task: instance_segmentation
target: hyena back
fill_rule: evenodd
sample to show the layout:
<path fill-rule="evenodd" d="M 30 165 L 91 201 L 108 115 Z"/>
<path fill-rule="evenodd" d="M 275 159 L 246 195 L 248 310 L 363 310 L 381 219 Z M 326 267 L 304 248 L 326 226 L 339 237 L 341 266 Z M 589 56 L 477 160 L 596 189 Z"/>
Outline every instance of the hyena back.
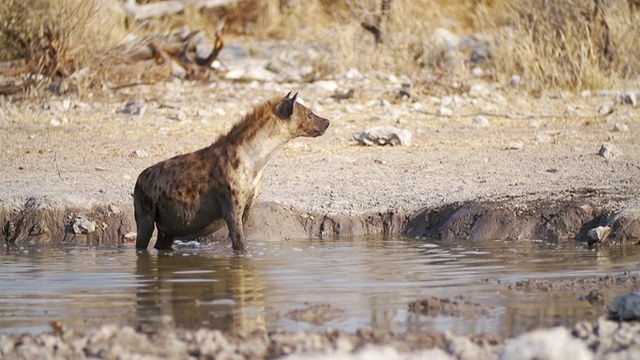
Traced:
<path fill-rule="evenodd" d="M 158 163 L 142 171 L 137 180 L 134 191 L 134 204 L 137 232 L 136 249 L 147 249 L 155 226 L 157 232 L 156 249 L 170 249 L 175 238 L 204 236 L 213 233 L 226 223 L 234 252 L 244 251 L 246 246 L 244 227 L 261 189 L 263 169 L 276 152 L 292 139 L 299 137 L 316 137 L 322 135 L 329 125 L 329 120 L 320 117 L 304 106 L 296 102 L 297 93 L 291 98 L 290 93 L 283 98 L 274 99 L 257 107 L 226 134 L 222 136 L 210 146 L 191 153 L 180 155 Z"/>

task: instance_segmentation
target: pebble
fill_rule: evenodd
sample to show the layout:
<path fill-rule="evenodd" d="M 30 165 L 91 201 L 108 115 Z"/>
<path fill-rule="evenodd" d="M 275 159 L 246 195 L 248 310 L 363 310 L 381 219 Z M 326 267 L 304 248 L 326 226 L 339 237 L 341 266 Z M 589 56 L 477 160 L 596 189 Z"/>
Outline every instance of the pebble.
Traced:
<path fill-rule="evenodd" d="M 145 106 L 143 102 L 141 100 L 135 99 L 136 100 L 129 101 L 124 107 L 121 111 L 121 113 L 131 115 L 137 116 L 141 116 L 143 115 L 145 110 Z"/>
<path fill-rule="evenodd" d="M 616 123 L 614 126 L 614 131 L 621 132 L 627 132 L 629 131 L 629 127 L 625 124 L 621 123 Z"/>
<path fill-rule="evenodd" d="M 612 228 L 608 226 L 599 226 L 589 230 L 587 234 L 588 239 L 596 241 L 602 242 L 607 239 L 607 238 L 610 234 L 612 230 Z"/>
<path fill-rule="evenodd" d="M 622 94 L 622 101 L 623 103 L 631 105 L 635 107 L 637 104 L 637 96 L 635 92 L 633 91 L 627 91 Z"/>
<path fill-rule="evenodd" d="M 377 127 L 373 127 L 356 133 L 353 137 L 355 140 L 362 144 L 371 146 L 372 145 L 411 146 L 412 134 L 409 130 L 401 129 L 391 126 L 379 126 Z"/>
<path fill-rule="evenodd" d="M 55 119 L 51 119 L 50 124 L 53 127 L 58 127 L 62 124 L 61 123 L 59 120 Z"/>
<path fill-rule="evenodd" d="M 72 228 L 75 234 L 89 234 L 95 232 L 96 228 L 96 223 L 83 215 L 80 215 L 75 218 L 72 225 Z"/>
<path fill-rule="evenodd" d="M 520 85 L 521 81 L 521 77 L 518 75 L 513 75 L 510 80 L 510 85 L 514 87 L 518 87 Z"/>
<path fill-rule="evenodd" d="M 640 320 L 640 291 L 636 291 L 616 296 L 613 301 L 608 307 L 609 312 L 609 316 L 612 320 L 633 321 Z"/>
<path fill-rule="evenodd" d="M 507 147 L 506 149 L 509 150 L 520 150 L 524 147 L 523 143 L 519 142 L 510 142 Z"/>
<path fill-rule="evenodd" d="M 620 150 L 614 145 L 610 143 L 606 143 L 601 146 L 601 147 L 599 151 L 599 155 L 605 158 L 610 159 L 614 159 L 619 157 L 623 154 L 621 150 Z"/>
<path fill-rule="evenodd" d="M 598 109 L 598 113 L 601 115 L 605 115 L 609 114 L 613 112 L 613 108 L 611 104 L 604 104 Z"/>
<path fill-rule="evenodd" d="M 478 77 L 479 78 L 484 76 L 484 70 L 480 67 L 477 66 L 473 68 L 471 72 L 474 77 Z"/>
<path fill-rule="evenodd" d="M 470 86 L 469 91 L 469 95 L 473 97 L 480 97 L 484 96 L 488 93 L 488 89 L 485 85 L 481 84 L 474 84 Z"/>
<path fill-rule="evenodd" d="M 481 115 L 477 115 L 479 116 L 474 117 L 472 125 L 475 128 L 487 127 L 491 124 L 490 123 L 487 117 Z"/>
<path fill-rule="evenodd" d="M 453 110 L 450 109 L 443 106 L 436 111 L 437 115 L 445 117 L 449 117 L 453 115 Z"/>
<path fill-rule="evenodd" d="M 144 158 L 149 157 L 149 155 L 146 151 L 138 149 L 132 152 L 131 156 L 137 158 Z"/>
<path fill-rule="evenodd" d="M 578 115 L 578 111 L 575 107 L 568 105 L 565 110 L 565 115 L 570 116 L 576 116 Z"/>

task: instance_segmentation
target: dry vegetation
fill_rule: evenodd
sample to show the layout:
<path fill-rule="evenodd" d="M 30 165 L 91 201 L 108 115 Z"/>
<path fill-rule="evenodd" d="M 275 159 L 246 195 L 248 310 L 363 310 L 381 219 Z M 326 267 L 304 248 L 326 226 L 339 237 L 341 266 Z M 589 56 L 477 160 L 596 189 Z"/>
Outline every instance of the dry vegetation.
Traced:
<path fill-rule="evenodd" d="M 126 29 L 124 15 L 117 10 L 117 3 L 104 0 L 6 0 L 0 12 L 0 61 L 11 61 L 11 69 L 27 69 L 28 80 L 25 87 L 32 88 L 61 79 L 76 77 L 74 87 L 77 91 L 102 87 L 107 79 L 123 78 L 125 82 L 137 73 L 146 73 L 154 70 L 114 66 L 123 63 L 115 50 L 129 32 L 137 35 L 165 33 L 187 23 L 192 29 L 202 29 L 208 35 L 215 34 L 221 20 L 225 20 L 224 36 L 243 36 L 253 40 L 284 39 L 300 45 L 320 45 L 327 49 L 323 56 L 315 61 L 316 73 L 323 76 L 355 67 L 362 71 L 378 70 L 407 75 L 418 83 L 463 81 L 468 76 L 470 64 L 465 56 L 453 57 L 448 45 L 435 40 L 437 29 L 444 28 L 461 37 L 470 36 L 490 44 L 491 54 L 487 62 L 471 65 L 484 67 L 489 80 L 505 82 L 513 75 L 522 76 L 524 87 L 538 92 L 544 89 L 562 89 L 575 90 L 616 86 L 619 81 L 636 78 L 640 69 L 640 49 L 634 41 L 640 37 L 639 15 L 633 1 L 617 0 L 528 0 L 515 2 L 507 0 L 403 0 L 387 1 L 388 9 L 382 8 L 380 0 L 341 1 L 337 0 L 295 0 L 241 1 L 227 8 L 198 11 L 189 8 L 182 14 L 135 24 Z M 380 31 L 379 41 L 364 26 L 374 23 Z M 6 65 L 0 67 L 4 74 L 10 74 Z"/>

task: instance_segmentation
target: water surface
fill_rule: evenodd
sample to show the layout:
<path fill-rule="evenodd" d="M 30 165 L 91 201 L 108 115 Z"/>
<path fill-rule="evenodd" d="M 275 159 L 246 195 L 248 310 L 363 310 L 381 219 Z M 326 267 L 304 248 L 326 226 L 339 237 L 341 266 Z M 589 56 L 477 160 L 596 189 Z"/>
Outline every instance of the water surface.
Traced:
<path fill-rule="evenodd" d="M 312 240 L 294 240 L 283 242 L 252 242 L 247 257 L 234 257 L 226 243 L 197 247 L 182 246 L 175 252 L 137 254 L 132 246 L 120 248 L 81 247 L 47 247 L 9 248 L 0 250 L 0 333 L 37 333 L 49 330 L 49 322 L 60 321 L 63 325 L 83 329 L 106 323 L 137 326 L 179 328 L 212 328 L 226 330 L 294 330 L 336 328 L 351 331 L 364 327 L 400 332 L 418 330 L 450 331 L 461 334 L 491 333 L 501 336 L 510 336 L 538 327 L 572 323 L 584 319 L 594 319 L 605 311 L 604 305 L 592 305 L 577 298 L 589 291 L 576 288 L 526 292 L 510 289 L 507 285 L 526 279 L 545 279 L 564 284 L 581 279 L 591 281 L 599 276 L 624 272 L 637 273 L 640 256 L 636 248 L 618 248 L 595 250 L 574 242 L 556 243 L 540 241 L 444 242 L 404 239 L 357 238 L 332 241 Z M 419 314 L 409 311 L 408 303 L 432 296 L 454 299 L 459 296 L 477 306 L 478 310 L 453 316 Z M 326 304 L 343 311 L 338 317 L 323 324 L 314 324 L 295 320 L 287 313 L 319 304 Z M 604 290 L 606 303 L 615 295 L 630 290 L 623 287 L 610 287 Z"/>

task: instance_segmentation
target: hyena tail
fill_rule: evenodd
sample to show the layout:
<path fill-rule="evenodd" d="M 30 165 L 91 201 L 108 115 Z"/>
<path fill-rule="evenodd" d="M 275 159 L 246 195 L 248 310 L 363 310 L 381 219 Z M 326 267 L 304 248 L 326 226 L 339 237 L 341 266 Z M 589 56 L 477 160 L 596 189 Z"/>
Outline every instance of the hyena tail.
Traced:
<path fill-rule="evenodd" d="M 144 191 L 137 182 L 134 191 L 134 214 L 137 228 L 136 249 L 145 249 L 147 248 L 154 230 L 154 208 L 152 200 Z"/>

